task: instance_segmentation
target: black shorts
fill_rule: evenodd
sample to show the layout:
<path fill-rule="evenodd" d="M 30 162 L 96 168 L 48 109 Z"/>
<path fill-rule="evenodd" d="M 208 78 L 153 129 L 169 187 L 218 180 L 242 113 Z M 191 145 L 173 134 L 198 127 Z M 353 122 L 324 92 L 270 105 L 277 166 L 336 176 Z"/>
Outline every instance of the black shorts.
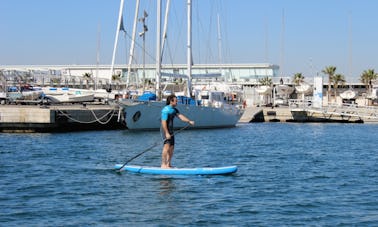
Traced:
<path fill-rule="evenodd" d="M 164 139 L 164 144 L 168 144 L 173 145 L 175 144 L 175 140 L 174 136 L 170 136 L 172 137 L 169 139 Z"/>

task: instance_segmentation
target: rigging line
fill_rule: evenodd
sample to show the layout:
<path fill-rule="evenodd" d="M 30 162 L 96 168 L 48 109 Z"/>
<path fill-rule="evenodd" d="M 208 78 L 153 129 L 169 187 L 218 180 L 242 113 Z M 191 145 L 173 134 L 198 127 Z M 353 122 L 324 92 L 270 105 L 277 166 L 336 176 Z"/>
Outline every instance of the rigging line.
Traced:
<path fill-rule="evenodd" d="M 166 47 L 168 52 L 169 60 L 170 58 L 171 67 L 175 66 L 174 65 L 173 61 L 173 57 L 170 45 L 170 41 L 169 43 L 167 38 L 166 45 Z"/>
<path fill-rule="evenodd" d="M 174 26 L 178 28 L 172 36 L 169 37 L 174 37 L 175 40 L 173 48 L 175 57 L 172 55 L 174 59 L 179 59 L 182 51 L 181 45 L 184 45 L 178 40 L 183 40 L 183 33 L 184 33 L 182 28 L 186 27 L 185 26 L 184 22 L 186 21 L 186 15 L 183 13 L 178 13 L 178 11 L 175 5 L 176 4 L 172 4 L 172 8 L 171 13 L 173 20 L 169 20 L 175 23 Z M 175 50 L 179 50 L 179 55 L 177 58 L 177 51 Z M 168 43 L 168 38 L 166 38 L 167 40 Z M 180 62 L 175 62 L 178 63 Z"/>
<path fill-rule="evenodd" d="M 146 50 L 146 55 L 150 57 L 153 61 L 156 61 L 155 57 L 148 52 Z M 134 41 L 136 46 L 137 46 L 141 49 L 143 50 L 143 45 L 138 43 L 135 39 Z M 132 38 L 127 32 L 126 36 L 131 40 L 132 40 Z"/>

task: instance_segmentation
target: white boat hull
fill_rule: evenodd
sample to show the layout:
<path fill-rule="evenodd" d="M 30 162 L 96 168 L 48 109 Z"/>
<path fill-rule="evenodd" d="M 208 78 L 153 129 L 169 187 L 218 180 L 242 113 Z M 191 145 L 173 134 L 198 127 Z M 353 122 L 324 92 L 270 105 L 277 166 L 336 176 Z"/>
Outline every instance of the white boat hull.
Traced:
<path fill-rule="evenodd" d="M 233 106 L 223 106 L 218 108 L 214 107 L 210 107 L 190 105 L 179 104 L 176 108 L 191 120 L 195 121 L 195 125 L 190 128 L 220 128 L 235 127 L 242 114 L 241 110 Z M 124 109 L 126 126 L 131 130 L 156 130 L 160 129 L 161 121 L 161 110 L 166 105 L 165 102 L 158 102 L 153 101 L 149 102 L 141 102 L 128 105 L 122 105 Z M 183 122 L 175 117 L 174 126 L 176 128 L 181 128 L 187 126 L 188 123 Z"/>
<path fill-rule="evenodd" d="M 312 92 L 312 90 L 311 85 L 304 83 L 300 84 L 300 85 L 295 87 L 295 89 L 298 93 L 305 94 L 310 94 L 308 93 Z"/>
<path fill-rule="evenodd" d="M 289 95 L 293 93 L 294 89 L 294 88 L 287 85 L 278 85 L 277 87 L 276 85 L 276 90 L 278 95 Z"/>
<path fill-rule="evenodd" d="M 269 86 L 267 86 L 263 85 L 265 86 L 256 87 L 255 89 L 260 95 L 264 95 L 271 94 L 272 88 Z"/>
<path fill-rule="evenodd" d="M 353 90 L 348 90 L 344 91 L 344 92 L 340 94 L 340 97 L 343 99 L 355 99 L 357 97 L 358 93 Z"/>
<path fill-rule="evenodd" d="M 49 94 L 51 95 L 45 95 L 45 98 L 49 99 L 52 103 L 69 103 L 86 102 L 90 102 L 94 101 L 94 95 L 92 94 L 77 94 L 79 95 L 71 94 L 59 94 L 53 95 Z"/>

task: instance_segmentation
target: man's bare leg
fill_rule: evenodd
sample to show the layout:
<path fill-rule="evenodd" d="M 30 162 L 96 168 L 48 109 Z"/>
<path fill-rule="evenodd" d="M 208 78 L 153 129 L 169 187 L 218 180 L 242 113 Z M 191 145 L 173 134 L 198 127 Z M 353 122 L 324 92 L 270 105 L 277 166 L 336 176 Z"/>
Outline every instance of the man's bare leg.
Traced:
<path fill-rule="evenodd" d="M 173 155 L 174 149 L 174 145 L 172 145 L 171 147 L 170 145 L 168 152 L 169 150 L 168 154 L 169 152 L 168 164 L 169 168 L 172 168 L 171 162 Z"/>
<path fill-rule="evenodd" d="M 170 144 L 164 144 L 163 150 L 162 153 L 162 159 L 161 168 L 171 168 L 169 167 L 170 163 L 170 158 L 171 160 L 170 153 L 170 146 L 171 148 Z"/>

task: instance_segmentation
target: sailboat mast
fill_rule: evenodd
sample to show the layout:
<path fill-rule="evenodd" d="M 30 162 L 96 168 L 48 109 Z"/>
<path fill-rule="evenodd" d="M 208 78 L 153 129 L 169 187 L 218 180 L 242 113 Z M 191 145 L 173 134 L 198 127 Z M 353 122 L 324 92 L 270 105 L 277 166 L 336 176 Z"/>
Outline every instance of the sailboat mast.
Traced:
<path fill-rule="evenodd" d="M 219 71 L 220 69 L 220 73 L 222 76 L 222 70 L 223 72 L 222 65 L 223 61 L 222 56 L 222 39 L 221 34 L 220 21 L 220 17 L 218 12 L 217 16 L 217 20 L 218 36 L 218 55 L 219 55 L 218 57 L 220 66 Z"/>
<path fill-rule="evenodd" d="M 160 86 L 161 82 L 160 78 L 161 74 L 161 0 L 158 0 L 157 3 L 157 37 L 156 49 L 156 76 L 155 74 L 156 83 L 155 92 L 158 98 L 158 100 L 161 100 L 161 95 Z"/>
<path fill-rule="evenodd" d="M 136 2 L 134 21 L 133 26 L 133 30 L 131 42 L 131 46 L 129 54 L 128 71 L 128 75 L 126 83 L 126 87 L 128 87 L 130 81 L 131 73 L 131 68 L 134 52 L 135 43 L 136 33 L 137 20 L 138 20 L 139 5 L 140 1 L 138 0 Z M 136 80 L 137 87 L 139 85 L 138 81 L 138 77 Z"/>
<path fill-rule="evenodd" d="M 100 43 L 101 35 L 101 27 L 99 23 L 98 25 L 98 37 L 97 46 L 96 63 L 96 74 L 94 86 L 95 86 L 95 90 L 97 90 L 97 84 L 99 73 L 100 54 L 100 45 L 101 41 Z"/>
<path fill-rule="evenodd" d="M 192 72 L 192 50 L 191 45 L 192 47 L 192 41 L 191 37 L 192 33 L 192 24 L 191 26 L 192 18 L 192 9 L 191 0 L 187 0 L 187 69 L 188 73 L 187 90 L 188 97 L 192 96 L 191 95 L 191 90 Z"/>
<path fill-rule="evenodd" d="M 165 47 L 165 43 L 167 35 L 168 18 L 169 14 L 170 4 L 170 0 L 167 0 L 164 19 L 163 35 L 161 50 L 161 56 L 160 54 L 161 58 L 162 58 L 164 51 Z"/>
<path fill-rule="evenodd" d="M 285 51 L 285 12 L 283 8 L 282 11 L 282 20 L 281 43 L 281 61 L 280 65 L 281 79 L 284 75 L 284 67 L 285 61 L 284 63 Z"/>
<path fill-rule="evenodd" d="M 353 67 L 352 62 L 352 14 L 353 13 L 349 12 L 349 35 L 348 33 L 349 39 L 349 49 L 348 47 L 349 51 L 348 50 L 349 54 L 349 62 L 348 66 L 349 64 L 348 70 L 349 78 L 347 79 L 352 78 L 352 65 Z"/>
<path fill-rule="evenodd" d="M 116 48 L 117 48 L 119 32 L 121 24 L 122 19 L 122 15 L 124 4 L 124 0 L 121 0 L 120 5 L 119 12 L 118 23 L 116 33 L 114 47 L 113 51 L 112 60 L 109 79 L 109 81 L 110 85 L 112 81 L 112 77 L 114 69 L 114 65 L 116 52 Z"/>

